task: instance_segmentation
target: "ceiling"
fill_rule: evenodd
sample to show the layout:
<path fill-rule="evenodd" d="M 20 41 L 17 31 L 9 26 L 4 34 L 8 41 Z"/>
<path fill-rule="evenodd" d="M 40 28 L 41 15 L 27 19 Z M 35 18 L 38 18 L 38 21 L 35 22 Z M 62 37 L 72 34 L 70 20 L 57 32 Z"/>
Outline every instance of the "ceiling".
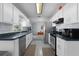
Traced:
<path fill-rule="evenodd" d="M 20 12 L 21 11 L 29 18 L 37 17 L 38 15 L 36 12 L 36 8 L 35 3 L 14 3 L 14 4 L 19 10 L 20 8 Z M 43 3 L 43 6 L 42 17 L 50 18 L 59 10 L 59 6 L 64 5 L 64 3 Z"/>

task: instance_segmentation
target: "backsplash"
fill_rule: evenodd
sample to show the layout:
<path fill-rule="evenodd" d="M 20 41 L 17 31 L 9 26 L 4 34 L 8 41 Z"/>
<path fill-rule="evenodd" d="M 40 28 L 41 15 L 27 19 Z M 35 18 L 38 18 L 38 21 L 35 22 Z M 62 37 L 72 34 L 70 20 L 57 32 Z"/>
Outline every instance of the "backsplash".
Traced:
<path fill-rule="evenodd" d="M 4 23 L 0 23 L 0 33 L 2 33 L 11 32 L 12 30 L 12 25 L 10 24 Z"/>

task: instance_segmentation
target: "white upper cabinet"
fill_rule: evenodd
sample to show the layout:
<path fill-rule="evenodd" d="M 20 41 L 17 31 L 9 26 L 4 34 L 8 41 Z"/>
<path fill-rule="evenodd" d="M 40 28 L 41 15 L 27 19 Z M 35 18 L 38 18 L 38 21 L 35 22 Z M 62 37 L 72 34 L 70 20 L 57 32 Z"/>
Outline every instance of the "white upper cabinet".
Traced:
<path fill-rule="evenodd" d="M 69 3 L 65 5 L 64 8 L 63 12 L 64 22 L 65 24 L 76 23 L 77 21 L 77 3 Z"/>
<path fill-rule="evenodd" d="M 28 25 L 28 23 L 29 19 L 17 8 L 12 4 L 10 3 L 0 3 L 0 22 L 11 24 L 16 25 L 20 25 L 20 24 L 24 19 Z"/>
<path fill-rule="evenodd" d="M 29 20 L 19 9 L 14 6 L 14 14 L 13 19 L 14 17 L 13 24 L 16 25 L 21 25 L 23 21 L 25 21 L 23 25 L 26 24 L 27 27 L 28 25 L 27 24 L 31 22 L 28 22 Z M 30 25 L 29 24 L 29 26 L 30 26 Z"/>
<path fill-rule="evenodd" d="M 79 21 L 79 3 L 77 4 L 78 10 L 78 23 Z"/>
<path fill-rule="evenodd" d="M 19 21 L 19 14 L 20 14 L 19 10 L 15 7 L 14 8 L 14 18 L 13 23 L 14 25 L 18 25 Z"/>
<path fill-rule="evenodd" d="M 3 22 L 7 23 L 12 24 L 13 20 L 13 8 L 12 4 L 8 3 L 4 3 L 3 6 Z"/>
<path fill-rule="evenodd" d="M 57 17 L 57 13 L 49 20 L 53 22 L 54 21 L 58 19 Z"/>
<path fill-rule="evenodd" d="M 50 19 L 52 22 L 56 20 L 58 20 L 58 19 L 63 17 L 63 10 L 62 9 L 60 10 Z"/>
<path fill-rule="evenodd" d="M 57 14 L 57 18 L 62 18 L 63 16 L 63 10 L 61 10 L 63 9 L 59 10 Z"/>
<path fill-rule="evenodd" d="M 59 17 L 60 19 L 60 15 L 61 17 L 59 10 L 51 19 L 52 22 L 56 20 L 58 20 Z"/>
<path fill-rule="evenodd" d="M 2 3 L 0 3 L 0 22 L 2 22 Z"/>

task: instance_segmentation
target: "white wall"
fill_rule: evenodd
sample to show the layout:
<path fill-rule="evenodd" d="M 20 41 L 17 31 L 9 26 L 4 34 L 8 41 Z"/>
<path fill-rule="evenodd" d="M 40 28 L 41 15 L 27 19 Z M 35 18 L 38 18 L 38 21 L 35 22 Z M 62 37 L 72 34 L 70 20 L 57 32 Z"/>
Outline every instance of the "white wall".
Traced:
<path fill-rule="evenodd" d="M 45 32 L 45 31 L 44 27 L 42 30 L 41 27 L 41 26 L 45 26 L 45 23 L 43 22 L 35 22 L 37 23 L 33 23 L 32 27 L 33 31 L 33 34 L 37 34 L 37 32 L 41 32 L 39 31 L 44 32 Z"/>
<path fill-rule="evenodd" d="M 41 26 L 45 25 L 45 23 L 48 19 L 49 18 L 39 17 L 34 17 L 36 18 L 31 18 L 32 28 L 33 35 L 34 34 L 38 34 L 36 33 L 42 31 L 45 32 L 45 29 L 41 30 Z"/>

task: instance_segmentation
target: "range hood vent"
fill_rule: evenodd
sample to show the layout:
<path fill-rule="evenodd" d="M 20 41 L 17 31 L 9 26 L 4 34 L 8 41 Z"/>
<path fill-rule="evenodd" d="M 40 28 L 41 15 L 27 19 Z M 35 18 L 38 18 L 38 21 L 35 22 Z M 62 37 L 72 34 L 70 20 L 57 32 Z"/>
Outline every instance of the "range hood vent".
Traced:
<path fill-rule="evenodd" d="M 60 24 L 64 23 L 64 18 L 59 18 L 59 19 L 53 22 L 53 23 Z"/>

